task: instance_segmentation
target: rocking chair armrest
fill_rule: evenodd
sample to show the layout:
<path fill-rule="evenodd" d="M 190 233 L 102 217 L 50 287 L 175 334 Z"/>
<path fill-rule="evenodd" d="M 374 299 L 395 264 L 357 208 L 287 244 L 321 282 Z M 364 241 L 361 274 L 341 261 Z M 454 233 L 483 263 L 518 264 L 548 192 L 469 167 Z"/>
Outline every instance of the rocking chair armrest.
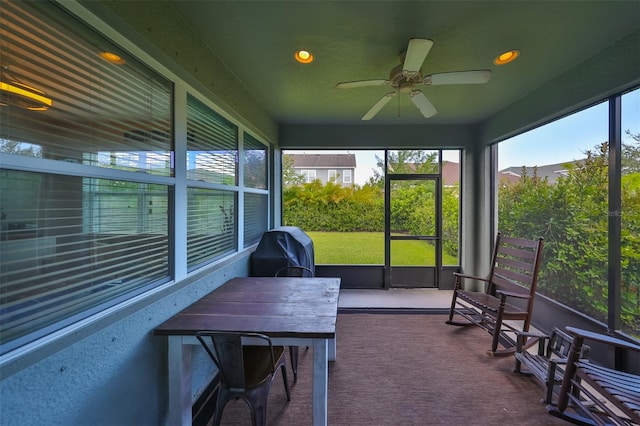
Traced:
<path fill-rule="evenodd" d="M 534 338 L 538 340 L 538 354 L 541 355 L 544 351 L 544 345 L 546 340 L 550 339 L 550 336 L 542 333 L 520 331 L 516 331 L 516 352 L 522 354 L 525 342 L 525 338 Z"/>
<path fill-rule="evenodd" d="M 469 275 L 461 273 L 454 272 L 453 274 L 455 277 L 469 279 L 477 280 L 485 282 L 486 282 L 490 281 L 485 277 L 481 277 Z"/>
<path fill-rule="evenodd" d="M 549 362 L 552 365 L 563 365 L 568 363 L 568 358 L 553 358 L 555 359 L 550 359 Z"/>
<path fill-rule="evenodd" d="M 518 337 L 522 336 L 525 337 L 536 337 L 542 339 L 549 339 L 550 337 L 549 335 L 542 333 L 539 332 L 519 331 L 516 330 L 515 332 Z"/>
<path fill-rule="evenodd" d="M 640 352 L 640 346 L 614 337 L 585 330 L 569 326 L 567 326 L 566 329 L 575 338 L 577 337 L 586 340 L 588 340 L 605 344 L 615 346 L 619 348 Z"/>
<path fill-rule="evenodd" d="M 512 297 L 522 299 L 530 299 L 531 295 L 530 294 L 526 294 L 508 291 L 503 290 L 499 290 L 495 292 L 502 297 L 500 298 L 502 299 L 506 299 L 506 297 Z"/>

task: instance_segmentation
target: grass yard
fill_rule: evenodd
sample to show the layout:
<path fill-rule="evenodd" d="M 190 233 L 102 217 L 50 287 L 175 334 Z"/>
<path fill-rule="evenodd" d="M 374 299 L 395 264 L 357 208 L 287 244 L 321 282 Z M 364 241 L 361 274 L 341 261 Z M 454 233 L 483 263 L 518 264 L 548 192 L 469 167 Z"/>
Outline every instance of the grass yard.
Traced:
<path fill-rule="evenodd" d="M 360 232 L 316 232 L 308 231 L 307 233 L 314 242 L 315 264 L 376 264 L 380 265 L 384 264 L 384 233 Z M 434 247 L 424 241 L 392 241 L 392 265 L 434 265 Z M 443 265 L 457 265 L 459 261 L 454 257 L 443 254 Z"/>

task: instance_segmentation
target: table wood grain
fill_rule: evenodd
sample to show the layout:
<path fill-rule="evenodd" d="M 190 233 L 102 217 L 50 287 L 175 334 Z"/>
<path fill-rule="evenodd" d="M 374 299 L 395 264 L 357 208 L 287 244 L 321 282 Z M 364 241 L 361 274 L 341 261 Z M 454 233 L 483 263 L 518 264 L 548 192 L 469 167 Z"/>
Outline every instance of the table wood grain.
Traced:
<path fill-rule="evenodd" d="M 331 339 L 335 337 L 335 330 L 340 282 L 338 278 L 241 277 L 232 279 L 216 290 L 206 295 L 154 329 L 155 335 L 194 335 L 199 331 L 204 330 L 258 332 L 274 337 L 319 338 Z"/>

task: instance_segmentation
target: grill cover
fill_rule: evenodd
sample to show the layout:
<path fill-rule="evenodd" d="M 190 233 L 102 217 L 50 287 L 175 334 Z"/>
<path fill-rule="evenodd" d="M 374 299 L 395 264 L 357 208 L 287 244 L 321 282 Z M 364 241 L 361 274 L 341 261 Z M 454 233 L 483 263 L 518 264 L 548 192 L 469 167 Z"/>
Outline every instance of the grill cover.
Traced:
<path fill-rule="evenodd" d="M 314 251 L 313 242 L 310 237 L 299 228 L 291 226 L 286 226 L 273 229 L 264 233 L 255 251 L 252 255 L 252 268 L 251 275 L 261 277 L 272 277 L 280 269 L 287 266 L 305 266 L 315 271 Z"/>

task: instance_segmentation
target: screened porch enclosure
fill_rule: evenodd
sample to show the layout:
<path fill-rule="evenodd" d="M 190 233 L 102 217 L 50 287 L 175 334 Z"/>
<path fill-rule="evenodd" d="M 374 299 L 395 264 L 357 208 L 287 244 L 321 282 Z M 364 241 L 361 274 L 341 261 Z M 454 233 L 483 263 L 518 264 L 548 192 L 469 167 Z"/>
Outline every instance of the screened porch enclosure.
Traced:
<path fill-rule="evenodd" d="M 445 2 L 433 1 L 355 2 L 37 1 L 0 1 L 0 424 L 130 425 L 167 423 L 170 382 L 177 376 L 167 369 L 168 342 L 151 334 L 155 327 L 234 278 L 251 275 L 251 255 L 265 231 L 284 225 L 299 225 L 315 242 L 317 277 L 341 277 L 344 293 L 374 291 L 393 301 L 398 291 L 431 290 L 438 305 L 391 307 L 404 315 L 409 310 L 438 315 L 453 283 L 454 271 L 485 275 L 495 234 L 500 231 L 528 238 L 545 237 L 548 259 L 534 308 L 533 325 L 543 331 L 569 324 L 631 340 L 638 340 L 638 158 L 640 63 L 640 3 L 627 1 L 551 2 Z M 411 37 L 434 40 L 423 65 L 420 89 L 438 112 L 426 119 L 404 92 L 369 121 L 360 118 L 389 88 L 385 86 L 336 91 L 337 82 L 387 76 Z M 287 183 L 286 151 L 370 151 L 382 160 L 362 167 L 379 172 L 361 180 L 357 166 L 314 171 L 328 180 L 317 186 L 309 167 L 300 182 L 320 194 L 315 200 Z M 204 352 L 194 348 L 186 356 L 194 373 L 182 396 L 193 401 L 202 396 L 216 375 Z M 489 69 L 488 84 L 427 85 L 424 78 L 436 73 Z M 638 360 L 621 353 L 593 348 L 594 361 L 637 368 Z M 500 163 L 511 144 L 518 153 L 530 157 L 542 153 L 554 161 L 534 164 Z M 500 52 L 513 47 L 522 49 L 519 60 L 503 67 L 492 62 Z M 295 63 L 294 48 L 314 49 L 314 63 Z M 552 126 L 574 120 L 587 113 L 589 126 L 574 123 L 565 134 Z M 377 316 L 385 337 L 394 338 L 394 323 Z M 516 33 L 522 36 L 523 46 L 503 46 Z M 568 144 L 575 148 L 570 158 L 555 158 Z M 423 337 L 438 327 L 434 324 L 413 330 Z M 289 207 L 308 222 L 290 223 Z M 365 307 L 379 313 L 390 307 L 382 304 Z M 456 163 L 455 179 L 447 172 Z"/>

